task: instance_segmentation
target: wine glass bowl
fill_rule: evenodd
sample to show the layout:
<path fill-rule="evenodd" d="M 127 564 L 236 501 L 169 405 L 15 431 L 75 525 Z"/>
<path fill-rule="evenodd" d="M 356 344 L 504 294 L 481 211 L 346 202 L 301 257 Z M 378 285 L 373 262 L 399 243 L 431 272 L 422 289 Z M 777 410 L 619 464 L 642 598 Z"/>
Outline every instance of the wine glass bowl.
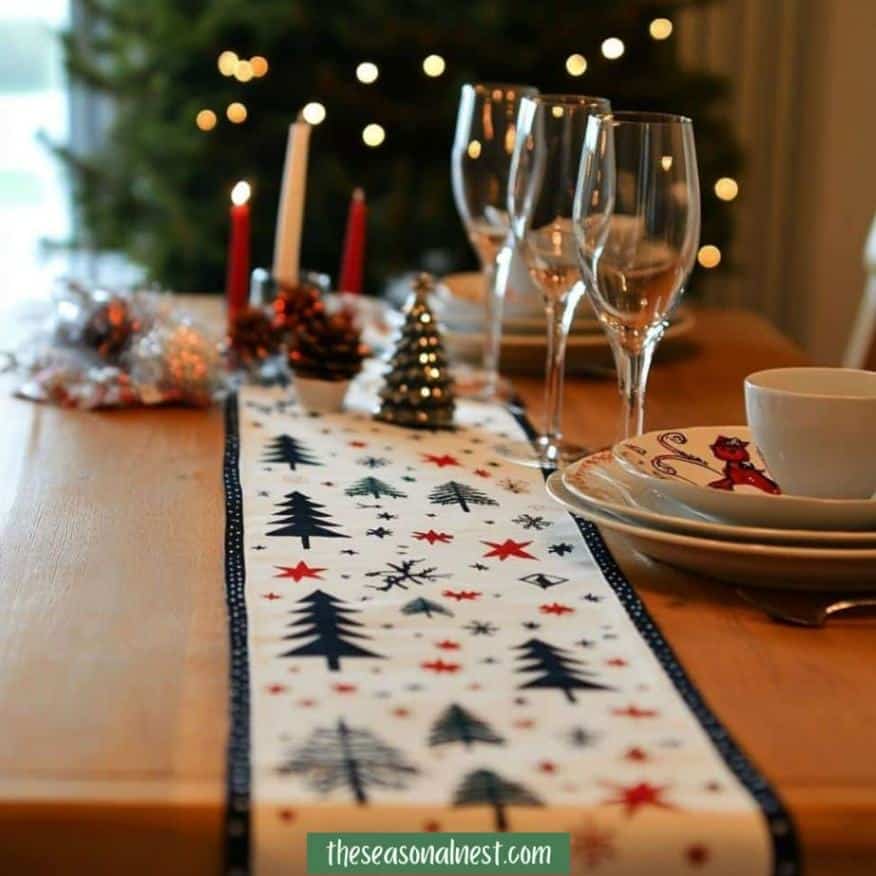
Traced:
<path fill-rule="evenodd" d="M 505 253 L 509 234 L 509 218 L 507 210 L 509 173 L 516 140 L 516 123 L 518 107 L 522 98 L 537 94 L 537 89 L 524 85 L 505 83 L 473 83 L 462 86 L 451 156 L 451 177 L 454 200 L 472 246 L 479 259 L 485 282 L 485 339 L 482 396 L 491 397 L 496 393 L 501 336 L 502 305 L 510 262 L 510 252 Z"/>
<path fill-rule="evenodd" d="M 700 194 L 692 123 L 687 117 L 667 114 L 616 112 L 591 116 L 584 141 L 574 208 L 574 226 L 580 267 L 589 284 L 593 309 L 606 330 L 616 362 L 624 405 L 621 424 L 622 438 L 643 432 L 645 389 L 653 352 L 668 323 L 668 317 L 682 295 L 695 261 L 700 229 Z"/>

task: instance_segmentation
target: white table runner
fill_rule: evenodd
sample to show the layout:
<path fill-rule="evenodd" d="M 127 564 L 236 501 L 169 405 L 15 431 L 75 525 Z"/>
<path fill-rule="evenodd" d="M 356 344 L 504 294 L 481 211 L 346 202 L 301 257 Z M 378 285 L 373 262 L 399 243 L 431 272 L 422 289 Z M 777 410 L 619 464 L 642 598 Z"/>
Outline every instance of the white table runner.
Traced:
<path fill-rule="evenodd" d="M 307 831 L 570 831 L 573 872 L 674 874 L 697 872 L 728 876 L 798 873 L 794 829 L 777 799 L 702 702 L 594 529 L 556 506 L 545 495 L 542 472 L 506 464 L 493 451 L 498 441 L 525 436 L 519 419 L 500 406 L 460 402 L 455 432 L 412 431 L 372 421 L 373 396 L 360 385 L 351 394 L 347 413 L 315 416 L 301 409 L 288 388 L 244 388 L 229 404 L 225 481 L 228 494 L 227 568 L 232 630 L 232 732 L 229 756 L 229 872 L 274 876 L 304 873 Z"/>

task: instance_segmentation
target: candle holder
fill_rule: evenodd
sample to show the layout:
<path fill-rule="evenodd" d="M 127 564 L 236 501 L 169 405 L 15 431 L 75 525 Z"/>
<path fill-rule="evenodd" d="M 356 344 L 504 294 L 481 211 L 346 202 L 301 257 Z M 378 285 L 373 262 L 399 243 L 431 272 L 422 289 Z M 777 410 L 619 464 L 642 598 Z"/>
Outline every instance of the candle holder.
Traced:
<path fill-rule="evenodd" d="M 267 268 L 257 267 L 251 273 L 249 293 L 249 304 L 253 307 L 263 307 L 272 304 L 278 293 L 280 286 L 271 272 Z M 331 276 L 325 273 L 313 271 L 302 271 L 300 275 L 300 284 L 314 287 L 322 293 L 327 293 L 331 291 Z"/>

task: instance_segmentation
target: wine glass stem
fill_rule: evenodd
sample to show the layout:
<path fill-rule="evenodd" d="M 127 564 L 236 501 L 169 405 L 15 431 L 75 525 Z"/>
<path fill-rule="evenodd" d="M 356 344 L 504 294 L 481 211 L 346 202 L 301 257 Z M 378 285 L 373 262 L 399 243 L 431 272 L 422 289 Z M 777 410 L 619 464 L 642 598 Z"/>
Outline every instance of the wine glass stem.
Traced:
<path fill-rule="evenodd" d="M 655 346 L 654 342 L 647 343 L 639 350 L 634 352 L 623 348 L 618 342 L 612 342 L 612 348 L 617 368 L 619 389 L 622 399 L 622 407 L 619 433 L 622 440 L 641 435 L 644 430 L 645 396 L 648 376 Z"/>
<path fill-rule="evenodd" d="M 505 266 L 505 247 L 498 251 L 494 259 L 486 260 L 483 265 L 483 272 L 485 284 L 485 308 L 486 312 L 483 357 L 483 396 L 486 401 L 496 398 L 498 391 L 504 297 L 507 280 Z"/>
<path fill-rule="evenodd" d="M 562 436 L 562 409 L 566 345 L 572 315 L 580 293 L 573 290 L 561 300 L 549 295 L 545 297 L 545 305 L 547 321 L 547 350 L 545 396 L 545 433 L 541 440 L 543 461 L 552 463 L 556 461 Z"/>

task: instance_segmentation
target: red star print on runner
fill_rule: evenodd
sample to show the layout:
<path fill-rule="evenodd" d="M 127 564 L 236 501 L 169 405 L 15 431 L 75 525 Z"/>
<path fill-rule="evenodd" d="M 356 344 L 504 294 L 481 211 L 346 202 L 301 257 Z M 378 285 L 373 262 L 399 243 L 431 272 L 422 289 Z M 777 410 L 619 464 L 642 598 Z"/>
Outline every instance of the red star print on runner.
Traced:
<path fill-rule="evenodd" d="M 512 539 L 507 539 L 502 543 L 487 541 L 482 541 L 482 543 L 489 546 L 491 550 L 484 554 L 484 558 L 495 557 L 502 561 L 510 557 L 530 559 L 537 559 L 525 550 L 533 541 L 517 542 Z"/>
<path fill-rule="evenodd" d="M 354 693 L 357 689 L 356 684 L 342 683 L 337 683 L 333 685 L 333 690 L 338 693 L 343 694 Z"/>
<path fill-rule="evenodd" d="M 588 869 L 594 869 L 615 855 L 615 849 L 613 841 L 613 831 L 601 828 L 592 820 L 587 820 L 582 827 L 571 832 L 571 851 L 573 860 L 578 859 L 582 861 Z"/>
<path fill-rule="evenodd" d="M 636 719 L 643 718 L 650 718 L 658 716 L 658 711 L 651 709 L 643 709 L 634 705 L 630 705 L 622 709 L 618 708 L 613 709 L 612 713 L 617 716 L 628 717 Z"/>
<path fill-rule="evenodd" d="M 649 759 L 648 754 L 643 749 L 634 746 L 627 750 L 624 755 L 624 759 L 636 762 L 641 762 Z"/>
<path fill-rule="evenodd" d="M 284 692 L 288 689 L 285 685 L 281 684 L 271 684 L 266 687 L 267 692 L 272 695 L 276 695 Z"/>
<path fill-rule="evenodd" d="M 607 666 L 618 667 L 626 667 L 628 664 L 626 660 L 622 658 L 612 658 L 605 661 Z"/>
<path fill-rule="evenodd" d="M 426 661 L 421 663 L 421 667 L 426 670 L 433 671 L 439 674 L 444 673 L 456 673 L 460 668 L 460 664 L 442 661 L 442 659 L 431 661 Z"/>
<path fill-rule="evenodd" d="M 700 867 L 708 862 L 710 855 L 708 848 L 701 844 L 694 844 L 685 849 L 685 856 L 691 867 Z"/>
<path fill-rule="evenodd" d="M 278 811 L 278 816 L 281 821 L 287 822 L 291 822 L 295 820 L 296 816 L 295 810 L 287 809 L 282 809 Z"/>
<path fill-rule="evenodd" d="M 491 477 L 490 472 L 482 468 L 474 469 L 474 474 L 480 477 L 487 478 Z"/>
<path fill-rule="evenodd" d="M 458 601 L 471 600 L 477 600 L 482 594 L 477 591 L 462 591 L 444 590 L 442 593 L 443 596 L 454 599 Z"/>
<path fill-rule="evenodd" d="M 538 765 L 538 770 L 543 773 L 548 774 L 552 774 L 556 772 L 557 767 L 555 763 L 551 761 L 541 761 Z"/>
<path fill-rule="evenodd" d="M 573 613 L 574 609 L 568 606 L 556 602 L 548 604 L 544 604 L 539 607 L 541 613 L 544 614 L 563 615 Z"/>
<path fill-rule="evenodd" d="M 349 441 L 349 447 L 359 448 L 363 448 L 367 447 L 367 442 L 357 440 Z"/>
<path fill-rule="evenodd" d="M 281 578 L 291 578 L 297 582 L 305 578 L 314 578 L 321 581 L 322 579 L 319 573 L 326 570 L 326 568 L 314 567 L 310 567 L 303 561 L 299 561 L 296 566 L 292 567 L 284 566 L 276 566 L 274 567 L 282 571 L 274 577 Z"/>
<path fill-rule="evenodd" d="M 430 545 L 434 545 L 436 542 L 444 544 L 453 540 L 454 536 L 448 533 L 440 532 L 436 532 L 431 529 L 427 532 L 417 531 L 413 532 L 413 538 L 419 541 L 428 541 Z"/>
<path fill-rule="evenodd" d="M 450 640 L 443 640 L 436 643 L 436 647 L 443 650 L 457 650 L 460 648 L 460 644 L 454 641 Z"/>
<path fill-rule="evenodd" d="M 271 601 L 283 598 L 281 595 L 273 592 L 269 592 L 265 594 L 262 594 L 262 598 Z"/>
<path fill-rule="evenodd" d="M 602 802 L 609 804 L 619 804 L 623 806 L 626 814 L 631 817 L 642 806 L 654 806 L 659 808 L 672 809 L 677 808 L 662 798 L 668 786 L 655 786 L 646 781 L 633 785 L 627 786 L 617 785 L 613 786 L 616 796 Z"/>
<path fill-rule="evenodd" d="M 460 464 L 458 460 L 449 454 L 435 455 L 437 454 L 422 454 L 424 462 L 436 465 L 439 468 L 443 468 L 449 466 L 459 466 Z"/>

